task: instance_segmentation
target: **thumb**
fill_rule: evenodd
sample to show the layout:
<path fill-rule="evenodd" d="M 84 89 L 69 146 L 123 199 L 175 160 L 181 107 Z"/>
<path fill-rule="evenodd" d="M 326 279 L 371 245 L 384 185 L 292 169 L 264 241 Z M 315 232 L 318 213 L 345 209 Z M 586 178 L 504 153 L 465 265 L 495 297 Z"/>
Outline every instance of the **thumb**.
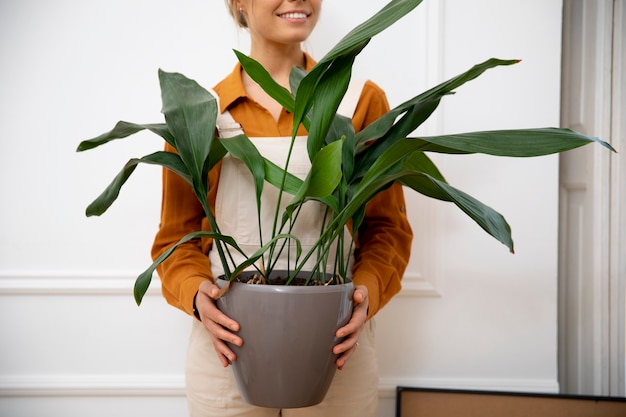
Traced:
<path fill-rule="evenodd" d="M 355 302 L 360 303 L 361 303 L 365 300 L 366 296 L 365 292 L 361 289 L 356 289 L 353 297 Z"/>

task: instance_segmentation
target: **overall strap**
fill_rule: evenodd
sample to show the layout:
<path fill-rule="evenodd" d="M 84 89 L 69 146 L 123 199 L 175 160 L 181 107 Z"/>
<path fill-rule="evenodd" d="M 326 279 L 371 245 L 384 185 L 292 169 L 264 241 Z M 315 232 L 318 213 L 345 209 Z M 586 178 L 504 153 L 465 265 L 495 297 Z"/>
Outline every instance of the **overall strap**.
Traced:
<path fill-rule="evenodd" d="M 219 137 L 224 138 L 230 138 L 244 133 L 242 129 L 240 124 L 235 121 L 229 111 L 227 110 L 223 113 L 219 113 L 220 106 L 219 103 L 219 97 L 217 93 L 213 90 L 209 88 L 209 93 L 215 97 L 217 103 L 218 113 L 216 123 L 216 127 L 219 133 Z"/>
<path fill-rule="evenodd" d="M 337 113 L 345 117 L 352 118 L 358 104 L 366 80 L 362 79 L 352 79 L 349 84 L 348 88 L 344 97 L 338 108 Z M 236 122 L 228 110 L 227 109 L 224 113 L 218 114 L 216 126 L 221 138 L 228 138 L 243 134 L 244 134 L 243 130 L 240 124 Z M 208 90 L 216 99 L 219 107 L 219 96 L 212 90 Z"/>
<path fill-rule="evenodd" d="M 361 95 L 366 79 L 351 79 L 346 92 L 343 99 L 338 108 L 337 113 L 345 117 L 351 118 L 353 117 Z"/>

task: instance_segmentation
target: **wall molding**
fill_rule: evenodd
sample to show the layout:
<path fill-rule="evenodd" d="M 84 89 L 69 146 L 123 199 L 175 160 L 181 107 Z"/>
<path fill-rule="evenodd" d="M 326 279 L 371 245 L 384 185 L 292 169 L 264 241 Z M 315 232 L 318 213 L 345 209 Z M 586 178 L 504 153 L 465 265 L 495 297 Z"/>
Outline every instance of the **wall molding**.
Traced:
<path fill-rule="evenodd" d="M 134 283 L 140 272 L 125 272 L 113 271 L 108 273 L 82 272 L 71 271 L 67 272 L 54 271 L 49 273 L 41 272 L 6 272 L 0 271 L 0 296 L 9 295 L 128 295 L 133 293 Z M 156 274 L 146 295 L 160 295 L 160 282 Z"/>
<path fill-rule="evenodd" d="M 559 273 L 559 301 L 558 368 L 563 394 L 624 395 L 624 280 L 615 261 L 624 252 L 623 239 L 619 234 L 623 227 L 623 198 L 619 195 L 625 183 L 620 181 L 619 159 L 624 157 L 620 154 L 612 155 L 599 147 L 569 152 L 560 156 Z M 619 103 L 623 98 L 620 76 L 623 72 L 622 53 L 619 43 L 625 30 L 618 25 L 625 14 L 622 1 L 605 0 L 594 2 L 575 0 L 564 3 L 564 22 L 561 115 L 561 125 L 608 140 L 616 147 L 619 140 L 615 133 L 623 119 Z"/>
<path fill-rule="evenodd" d="M 151 397 L 156 396 L 185 397 L 184 374 L 167 374 L 155 375 L 139 374 L 133 375 L 127 374 L 111 375 L 54 375 L 0 376 L 0 398 L 5 397 Z M 540 393 L 559 393 L 559 388 L 557 380 L 529 379 L 471 379 L 433 378 L 380 378 L 379 383 L 379 399 L 395 399 L 397 386 L 448 389 L 464 389 L 494 391 Z"/>
<path fill-rule="evenodd" d="M 398 296 L 405 297 L 441 297 L 440 278 L 438 273 L 437 256 L 438 248 L 431 243 L 435 241 L 440 215 L 436 201 L 425 197 L 417 199 L 408 194 L 407 203 L 420 211 L 420 217 L 412 220 L 412 227 L 420 233 L 415 233 L 413 247 L 411 256 L 417 259 L 418 271 L 408 268 L 402 280 L 402 289 Z M 429 89 L 444 81 L 443 70 L 444 64 L 443 59 L 444 31 L 445 27 L 444 12 L 444 1 L 423 4 L 424 13 L 418 14 L 418 25 L 423 31 L 424 44 L 414 52 L 421 55 L 421 63 L 426 67 L 416 75 L 425 89 Z M 438 108 L 418 130 L 425 135 L 438 135 L 444 132 L 443 124 L 442 109 Z M 438 165 L 442 163 L 436 155 L 431 155 Z"/>
<path fill-rule="evenodd" d="M 0 296 L 19 295 L 44 295 L 51 296 L 74 295 L 104 295 L 115 296 L 132 294 L 135 280 L 139 273 L 125 272 L 97 273 L 91 272 L 52 272 L 47 274 L 43 272 L 0 272 Z M 403 289 L 397 296 L 424 297 L 436 297 L 441 295 L 433 283 L 425 278 L 422 274 L 408 271 L 403 280 Z M 156 273 L 146 295 L 153 296 L 161 296 L 159 279 Z"/>
<path fill-rule="evenodd" d="M 405 275 L 402 281 L 402 289 L 398 295 L 404 297 L 441 297 L 441 293 L 436 286 L 436 282 L 434 279 L 434 275 L 432 275 L 430 280 L 426 278 L 420 273 L 408 271 Z"/>
<path fill-rule="evenodd" d="M 428 90 L 444 81 L 444 55 L 443 55 L 445 40 L 445 15 L 444 11 L 445 5 L 445 0 L 439 0 L 441 1 L 424 4 L 425 12 L 421 17 L 420 25 L 424 28 L 426 41 L 422 51 L 422 61 L 425 66 L 422 77 L 422 81 Z M 444 129 L 444 123 L 442 115 L 442 109 L 440 108 L 431 115 L 423 125 L 424 133 L 428 135 L 439 135 L 443 133 Z"/>
<path fill-rule="evenodd" d="M 0 397 L 117 397 L 178 396 L 185 397 L 184 375 L 180 374 L 148 375 L 136 375 L 122 374 L 120 375 L 45 375 L 23 376 L 0 376 Z"/>

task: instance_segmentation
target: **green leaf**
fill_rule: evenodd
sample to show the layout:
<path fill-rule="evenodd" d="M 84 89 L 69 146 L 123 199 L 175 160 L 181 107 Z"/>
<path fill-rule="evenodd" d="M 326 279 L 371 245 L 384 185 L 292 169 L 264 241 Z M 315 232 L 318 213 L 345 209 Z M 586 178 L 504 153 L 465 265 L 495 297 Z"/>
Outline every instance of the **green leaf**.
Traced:
<path fill-rule="evenodd" d="M 247 258 L 242 264 L 238 265 L 232 273 L 231 279 L 236 277 L 243 271 L 250 266 L 256 263 L 256 261 L 262 257 L 267 251 L 274 248 L 278 241 L 283 240 L 291 240 L 295 242 L 296 246 L 296 258 L 300 258 L 302 250 L 300 241 L 296 236 L 289 234 L 279 234 L 275 236 L 268 242 Z"/>
<path fill-rule="evenodd" d="M 490 235 L 508 247 L 512 254 L 514 252 L 514 245 L 512 240 L 510 227 L 503 216 L 495 210 L 469 195 L 449 185 L 426 174 L 417 174 L 425 177 L 443 193 L 448 196 L 447 200 L 452 202 L 472 219 L 484 230 Z M 399 181 L 410 186 L 415 183 Z M 422 189 L 412 188 L 417 191 L 422 193 Z"/>
<path fill-rule="evenodd" d="M 302 186 L 303 180 L 288 172 L 286 172 L 285 182 L 283 184 L 283 178 L 285 175 L 285 170 L 272 162 L 264 158 L 265 178 L 267 182 L 280 189 L 282 183 L 283 187 L 283 191 L 294 196 Z"/>
<path fill-rule="evenodd" d="M 349 179 L 352 177 L 355 167 L 355 132 L 351 119 L 337 114 L 328 133 L 326 142 L 330 143 L 334 140 L 343 140 L 344 144 L 342 148 L 342 166 L 344 178 Z"/>
<path fill-rule="evenodd" d="M 76 151 L 78 152 L 91 149 L 117 139 L 122 139 L 132 135 L 138 132 L 146 129 L 160 136 L 173 146 L 174 146 L 174 139 L 168 129 L 166 124 L 137 124 L 123 121 L 119 121 L 112 130 L 92 139 L 82 141 L 78 146 Z"/>
<path fill-rule="evenodd" d="M 454 203 L 490 235 L 508 247 L 510 251 L 515 252 L 511 235 L 510 227 L 502 215 L 469 195 L 427 174 L 409 169 L 403 169 L 372 178 L 366 183 L 361 183 L 353 198 L 342 213 L 339 222 L 343 221 L 356 213 L 360 205 L 364 204 L 380 191 L 395 181 L 409 186 L 416 191 L 428 196 L 435 194 L 442 200 Z M 414 181 L 414 176 L 421 176 L 426 180 L 431 182 L 438 191 L 433 193 L 433 187 L 422 187 L 423 181 Z"/>
<path fill-rule="evenodd" d="M 370 39 L 381 32 L 417 7 L 423 0 L 392 0 L 373 16 L 348 33 L 336 46 L 320 60 L 301 82 L 296 97 L 296 107 L 294 113 L 294 133 L 313 105 L 314 97 L 323 77 L 328 79 L 339 76 L 334 72 L 343 73 L 349 68 L 338 68 L 333 64 L 337 61 L 342 62 L 350 62 L 363 49 Z M 309 156 L 313 155 L 316 149 L 312 145 L 309 149 Z M 330 74 L 326 73 L 332 68 Z"/>
<path fill-rule="evenodd" d="M 289 80 L 290 86 L 292 92 L 297 92 L 300 84 L 302 80 L 306 75 L 307 73 L 305 69 L 300 67 L 294 66 L 291 71 Z M 295 101 L 293 101 L 293 105 L 295 106 Z"/>
<path fill-rule="evenodd" d="M 357 134 L 356 143 L 359 148 L 364 144 L 384 136 L 389 132 L 398 117 L 406 112 L 404 119 L 411 123 L 398 124 L 400 129 L 394 132 L 393 138 L 398 139 L 403 138 L 418 127 L 429 117 L 439 104 L 442 97 L 452 94 L 454 90 L 468 82 L 474 80 L 488 70 L 496 67 L 516 64 L 520 60 L 505 60 L 492 58 L 474 66 L 465 72 L 454 77 L 403 103 L 391 110 Z"/>
<path fill-rule="evenodd" d="M 488 233 L 508 247 L 513 252 L 513 243 L 510 234 L 510 228 L 501 215 L 472 197 L 448 185 L 434 164 L 419 153 L 420 143 L 410 139 L 406 139 L 395 144 L 385 151 L 377 161 L 371 167 L 358 185 L 352 201 L 347 205 L 363 204 L 371 199 L 374 195 L 394 181 L 398 181 L 427 196 L 453 202 L 484 229 Z M 346 214 L 351 216 L 355 209 L 350 206 Z M 428 181 L 433 185 L 425 184 L 424 180 Z"/>
<path fill-rule="evenodd" d="M 366 183 L 387 173 L 398 170 L 402 161 L 414 152 L 421 150 L 419 145 L 416 141 L 403 140 L 394 144 L 387 149 L 380 156 L 370 167 L 361 180 L 361 183 Z"/>
<path fill-rule="evenodd" d="M 262 65 L 255 60 L 236 50 L 235 53 L 239 61 L 246 72 L 256 82 L 260 85 L 262 89 L 288 111 L 294 112 L 295 102 L 290 92 L 276 82 Z"/>
<path fill-rule="evenodd" d="M 610 150 L 615 151 L 611 145 L 595 137 L 585 135 L 568 129 L 552 128 L 541 128 L 537 129 L 505 130 L 475 132 L 419 138 L 416 140 L 425 142 L 424 150 L 445 152 L 445 149 L 451 149 L 455 152 L 480 153 L 498 156 L 521 157 L 530 157 L 546 155 L 566 151 L 595 142 Z M 435 144 L 433 148 L 425 143 Z"/>
<path fill-rule="evenodd" d="M 114 179 L 98 197 L 86 208 L 86 216 L 98 216 L 104 213 L 113 203 L 118 197 L 122 187 L 136 168 L 139 163 L 145 163 L 149 164 L 160 165 L 175 172 L 191 185 L 192 181 L 186 167 L 178 155 L 174 153 L 159 151 L 152 154 L 139 158 L 130 159 Z"/>
<path fill-rule="evenodd" d="M 157 267 L 163 262 L 181 245 L 194 239 L 203 238 L 210 238 L 222 241 L 236 249 L 241 253 L 243 253 L 234 240 L 229 236 L 222 235 L 218 233 L 203 231 L 197 231 L 186 235 L 160 255 L 146 270 L 137 277 L 134 287 L 134 297 L 137 305 L 140 305 L 144 296 L 148 289 L 154 273 Z"/>
<path fill-rule="evenodd" d="M 322 66 L 356 47 L 367 41 L 387 28 L 416 8 L 423 0 L 393 0 L 388 3 L 378 12 L 370 18 L 350 31 L 345 37 L 320 60 L 318 64 Z"/>
<path fill-rule="evenodd" d="M 429 117 L 432 112 L 438 106 L 438 102 L 428 102 L 415 104 L 395 125 L 386 127 L 384 132 L 379 132 L 383 137 L 377 140 L 363 136 L 354 141 L 362 143 L 357 146 L 354 173 L 355 178 L 361 177 L 364 173 L 380 156 L 386 150 L 400 140 L 404 139 L 406 134 L 411 131 L 406 125 L 419 125 Z M 384 115 L 379 121 L 387 117 Z M 377 133 L 373 129 L 370 133 Z M 383 127 L 383 124 L 378 124 L 379 127 Z M 365 139 L 373 141 L 368 141 L 364 142 Z"/>
<path fill-rule="evenodd" d="M 297 194 L 303 185 L 303 180 L 288 172 L 286 174 L 285 180 L 283 184 L 283 176 L 285 171 L 269 160 L 265 159 L 265 178 L 267 182 L 280 189 L 281 185 L 283 186 L 283 191 L 293 196 L 293 195 Z M 333 196 L 326 197 L 317 199 L 327 206 L 336 209 L 337 207 L 337 201 Z"/>
<path fill-rule="evenodd" d="M 337 141 L 326 146 L 319 151 L 312 163 L 312 166 L 307 176 L 299 190 L 285 210 L 283 217 L 283 223 L 292 216 L 294 209 L 309 199 L 322 199 L 331 195 L 339 183 L 342 175 L 341 170 L 342 141 Z"/>
<path fill-rule="evenodd" d="M 348 221 L 354 217 L 358 218 L 365 205 L 380 191 L 388 187 L 394 182 L 407 175 L 412 175 L 415 173 L 410 170 L 403 171 L 395 169 L 385 171 L 376 176 L 371 176 L 367 182 L 361 182 L 356 185 L 355 190 L 352 194 L 346 205 L 336 217 L 333 221 L 337 225 L 345 225 Z"/>
<path fill-rule="evenodd" d="M 313 92 L 312 102 L 312 115 L 307 146 L 309 157 L 311 161 L 319 149 L 323 146 L 331 125 L 335 119 L 336 112 L 348 88 L 351 76 L 353 63 L 357 54 L 365 47 L 366 43 L 345 55 L 338 58 L 333 62 L 318 81 Z M 296 99 L 296 109 L 295 113 L 298 113 L 299 98 L 299 94 Z M 294 126 L 293 134 L 295 135 L 297 131 Z M 303 85 L 306 80 L 306 76 L 304 81 L 300 84 Z"/>
<path fill-rule="evenodd" d="M 364 206 L 357 208 L 354 213 L 351 217 L 352 221 L 352 235 L 355 237 L 358 232 L 358 230 L 362 223 L 365 217 L 365 206 Z"/>
<path fill-rule="evenodd" d="M 159 77 L 161 88 L 162 104 L 162 111 L 169 129 L 176 138 L 176 147 L 194 182 L 194 188 L 201 187 L 200 191 L 196 189 L 197 194 L 206 193 L 207 185 L 207 179 L 204 175 L 205 162 L 208 156 L 215 131 L 215 125 L 217 114 L 217 105 L 215 97 L 195 82 L 178 73 L 169 73 L 159 69 Z"/>
<path fill-rule="evenodd" d="M 307 74 L 306 70 L 302 68 L 294 66 L 290 74 L 290 86 L 294 96 L 294 112 L 295 110 L 295 94 L 299 89 L 301 82 Z M 311 118 L 311 114 L 310 112 L 300 121 L 308 132 L 310 128 Z"/>
<path fill-rule="evenodd" d="M 416 151 L 409 155 L 403 162 L 403 170 L 409 169 L 417 173 L 425 173 L 441 182 L 447 183 L 445 179 L 436 166 L 432 161 L 424 152 Z M 419 190 L 420 193 L 429 197 L 438 199 L 448 201 L 448 195 L 442 192 L 440 188 L 432 183 L 429 179 L 422 175 L 404 177 L 401 182 L 406 185 L 415 190 Z"/>
<path fill-rule="evenodd" d="M 423 93 L 418 95 L 396 107 L 358 133 L 355 139 L 358 157 L 355 175 L 358 178 L 375 162 L 384 151 L 398 141 L 403 139 L 428 119 L 438 106 L 442 97 L 453 93 L 453 91 L 468 82 L 477 78 L 489 69 L 499 66 L 516 64 L 520 60 L 504 60 L 491 58 L 450 79 Z M 429 144 L 425 144 L 422 149 L 450 153 L 465 153 L 461 151 L 441 146 L 436 148 Z M 401 116 L 400 120 L 395 122 Z"/>
<path fill-rule="evenodd" d="M 209 157 L 206 159 L 205 164 L 203 171 L 203 177 L 208 177 L 209 172 L 218 162 L 222 160 L 227 153 L 227 151 L 219 140 L 212 140 L 211 147 L 209 153 Z"/>

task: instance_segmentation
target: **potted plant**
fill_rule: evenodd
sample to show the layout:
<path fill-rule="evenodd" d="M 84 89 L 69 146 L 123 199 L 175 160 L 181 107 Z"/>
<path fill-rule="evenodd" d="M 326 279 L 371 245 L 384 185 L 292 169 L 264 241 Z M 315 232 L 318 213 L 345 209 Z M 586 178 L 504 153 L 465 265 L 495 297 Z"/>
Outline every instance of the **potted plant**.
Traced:
<path fill-rule="evenodd" d="M 309 345 L 306 355 L 324 353 L 314 361 L 293 361 L 285 368 L 295 368 L 299 362 L 315 362 L 312 374 L 296 369 L 301 375 L 277 388 L 278 379 L 263 379 L 242 368 L 249 359 L 255 365 L 270 363 L 270 373 L 277 375 L 276 362 L 260 357 L 271 348 L 259 346 L 252 335 L 242 335 L 247 346 L 239 350 L 235 374 L 244 398 L 257 405 L 280 407 L 306 406 L 321 401 L 330 383 L 335 368 L 331 351 L 335 331 L 350 314 L 349 260 L 342 256 L 344 245 L 351 245 L 349 235 L 358 229 L 366 204 L 380 191 L 395 182 L 429 197 L 454 203 L 488 233 L 513 251 L 511 231 L 504 217 L 486 205 L 448 184 L 426 152 L 462 154 L 483 153 L 496 156 L 527 157 L 557 153 L 595 142 L 613 150 L 606 142 L 565 129 L 549 128 L 476 132 L 428 137 L 409 137 L 433 113 L 443 97 L 492 68 L 515 64 L 518 60 L 490 59 L 394 108 L 358 134 L 354 132 L 350 119 L 336 113 L 348 86 L 354 60 L 372 38 L 419 5 L 422 0 L 392 0 L 371 18 L 351 31 L 308 73 L 294 68 L 291 77 L 291 92 L 275 83 L 262 66 L 243 54 L 235 52 L 246 72 L 271 96 L 294 115 L 293 139 L 299 126 L 304 125 L 308 132 L 306 146 L 312 167 L 303 179 L 289 173 L 289 156 L 282 167 L 264 158 L 245 135 L 224 139 L 215 136 L 218 107 L 212 93 L 180 74 L 159 71 L 165 123 L 137 124 L 120 121 L 110 132 L 80 143 L 78 151 L 91 149 L 116 139 L 125 138 L 142 130 L 150 130 L 177 149 L 177 154 L 160 151 L 129 161 L 106 189 L 87 208 L 87 216 L 103 214 L 117 197 L 124 183 L 140 163 L 160 165 L 177 173 L 190 185 L 205 210 L 212 231 L 192 232 L 165 252 L 137 278 L 134 294 L 139 305 L 157 268 L 182 243 L 202 237 L 213 237 L 225 273 L 223 287 L 225 296 L 218 300 L 218 305 L 237 321 L 243 320 L 236 310 L 249 311 L 250 301 L 239 301 L 238 293 L 250 290 L 255 301 L 262 291 L 284 294 L 276 285 L 255 286 L 230 283 L 241 278 L 246 270 L 253 269 L 263 282 L 269 283 L 276 275 L 273 259 L 283 250 L 294 250 L 288 270 L 278 273 L 287 286 L 302 278 L 305 284 L 320 283 L 324 285 L 302 285 L 292 291 L 308 291 L 297 303 L 337 290 L 332 307 L 320 308 L 317 300 L 313 303 L 314 313 L 305 313 L 312 317 L 331 310 L 327 320 L 332 328 L 321 332 L 327 335 L 318 346 Z M 227 153 L 241 160 L 249 168 L 259 202 L 265 186 L 278 189 L 273 234 L 254 254 L 246 254 L 232 237 L 222 234 L 208 202 L 208 173 Z M 302 207 L 311 200 L 328 208 L 325 224 L 314 247 L 304 252 L 292 229 Z M 262 382 L 260 393 L 246 393 L 252 379 Z M 321 388 L 321 393 L 311 394 L 301 385 L 309 382 Z M 269 398 L 273 393 L 282 389 L 290 400 Z M 263 322 L 280 322 L 280 317 L 269 319 L 256 312 L 247 316 L 261 317 Z M 296 323 L 291 311 L 281 313 L 287 322 Z M 305 353 L 290 345 L 297 358 Z M 322 372 L 320 363 L 328 367 L 328 372 Z M 234 254 L 242 260 L 234 263 Z M 286 352 L 276 352 L 283 359 Z"/>

